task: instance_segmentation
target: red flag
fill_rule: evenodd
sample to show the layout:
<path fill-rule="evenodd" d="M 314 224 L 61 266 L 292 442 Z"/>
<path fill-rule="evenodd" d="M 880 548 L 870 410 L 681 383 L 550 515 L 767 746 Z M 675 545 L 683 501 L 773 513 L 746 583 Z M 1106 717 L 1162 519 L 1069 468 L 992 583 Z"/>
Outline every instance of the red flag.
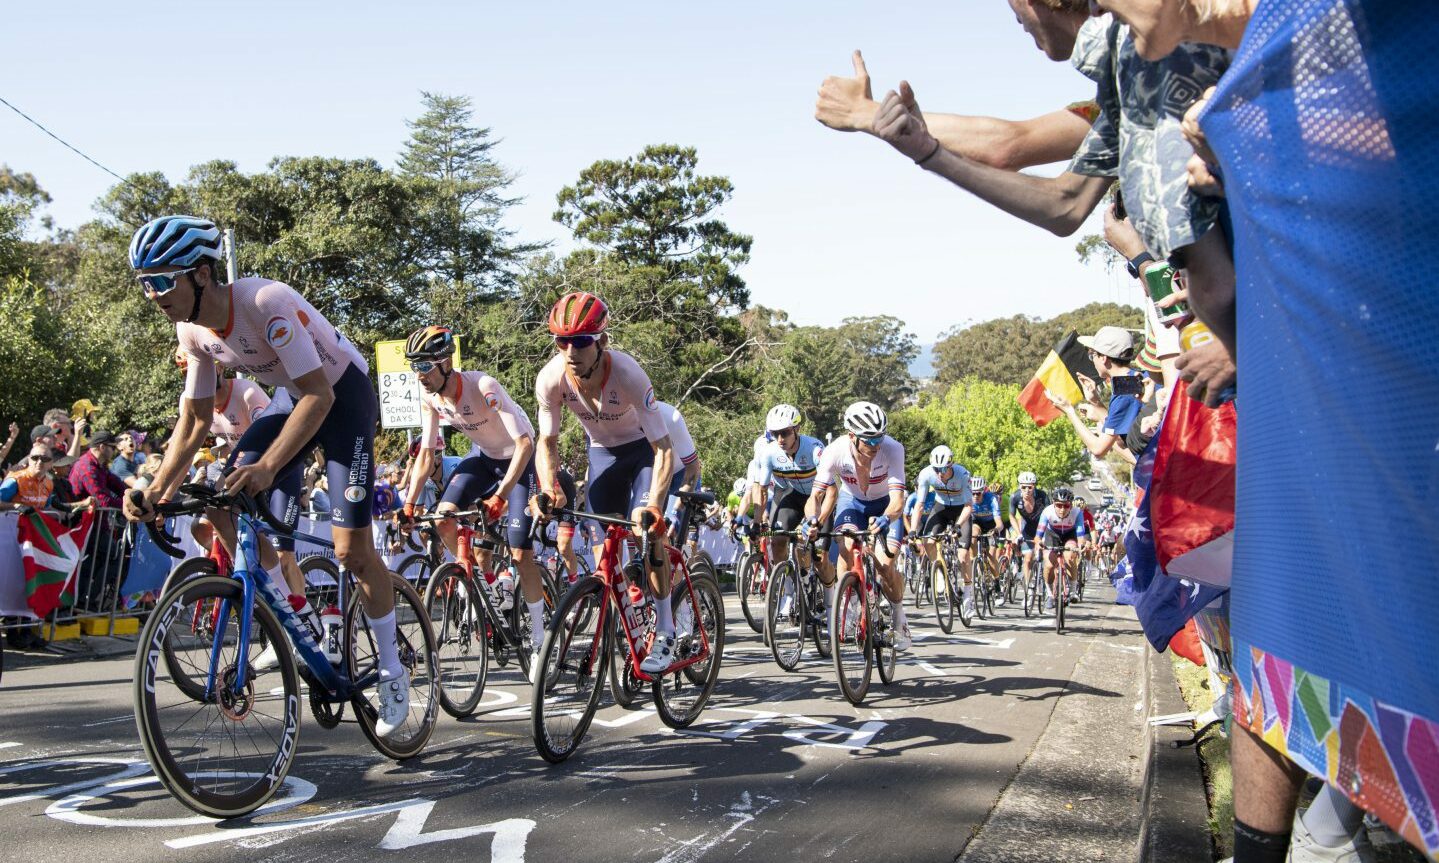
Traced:
<path fill-rule="evenodd" d="M 67 528 L 43 513 L 36 511 L 22 516 L 18 522 L 18 536 L 26 581 L 27 603 L 36 615 L 43 617 L 59 607 L 72 604 L 74 580 L 93 518 L 93 512 L 86 511 L 77 527 Z"/>
<path fill-rule="evenodd" d="M 1148 490 L 1158 562 L 1167 573 L 1226 588 L 1232 556 L 1232 536 L 1235 520 L 1236 411 L 1232 401 L 1213 410 L 1187 396 L 1187 383 L 1180 381 L 1172 395 L 1156 449 L 1153 477 Z"/>
<path fill-rule="evenodd" d="M 1171 639 L 1169 647 L 1176 655 L 1180 656 L 1201 667 L 1205 666 L 1206 662 L 1194 619 L 1190 618 L 1186 623 Z"/>

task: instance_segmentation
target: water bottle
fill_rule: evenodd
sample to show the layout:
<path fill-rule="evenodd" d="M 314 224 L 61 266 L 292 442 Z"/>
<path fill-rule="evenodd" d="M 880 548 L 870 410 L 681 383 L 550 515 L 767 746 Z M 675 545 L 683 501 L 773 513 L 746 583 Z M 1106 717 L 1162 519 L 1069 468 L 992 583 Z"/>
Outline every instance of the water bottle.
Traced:
<path fill-rule="evenodd" d="M 322 639 L 323 633 L 321 620 L 314 610 L 309 604 L 307 598 L 301 595 L 291 594 L 288 598 L 289 603 L 294 611 L 298 614 L 309 630 L 311 635 L 318 643 Z"/>
<path fill-rule="evenodd" d="M 514 576 L 507 571 L 499 575 L 497 582 L 497 587 L 499 598 L 499 611 L 509 611 L 514 605 L 515 599 Z"/>
<path fill-rule="evenodd" d="M 324 609 L 320 616 L 321 627 L 323 632 L 322 649 L 325 656 L 333 665 L 338 665 L 342 659 L 342 639 L 343 617 L 340 611 L 335 605 L 331 604 Z"/>
<path fill-rule="evenodd" d="M 650 601 L 638 582 L 643 576 L 643 571 L 638 562 L 632 561 L 624 568 L 628 583 L 627 588 L 621 592 L 622 598 L 625 602 L 624 616 L 626 627 L 632 640 L 639 641 L 644 637 L 646 626 L 646 614 Z"/>

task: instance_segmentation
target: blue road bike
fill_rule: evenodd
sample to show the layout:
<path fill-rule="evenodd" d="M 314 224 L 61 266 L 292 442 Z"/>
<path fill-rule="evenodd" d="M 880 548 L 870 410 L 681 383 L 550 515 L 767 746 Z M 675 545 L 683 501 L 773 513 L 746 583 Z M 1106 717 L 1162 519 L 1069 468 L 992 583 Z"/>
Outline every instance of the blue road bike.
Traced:
<path fill-rule="evenodd" d="M 205 486 L 185 485 L 180 490 L 185 499 L 155 507 L 160 516 L 193 515 L 209 510 L 227 510 L 236 516 L 238 553 L 229 575 L 197 568 L 184 578 L 179 566 L 140 635 L 134 673 L 135 715 L 143 749 L 158 779 L 175 798 L 193 810 L 215 818 L 232 818 L 252 812 L 271 798 L 282 785 L 297 753 L 303 679 L 312 713 L 322 727 L 333 728 L 341 721 L 344 704 L 352 705 L 355 722 L 378 751 L 400 761 L 422 752 L 433 730 L 438 710 L 436 643 L 420 598 L 409 584 L 393 573 L 399 655 L 411 681 L 410 715 L 401 727 L 384 739 L 375 732 L 379 654 L 347 572 L 338 579 L 338 607 L 345 611 L 338 632 L 329 633 L 331 661 L 320 641 L 325 635 L 295 609 L 258 563 L 261 524 L 276 534 L 291 532 L 250 496 L 221 494 Z M 148 524 L 152 540 L 171 557 L 185 556 L 159 521 Z M 274 664 L 256 662 L 266 645 L 276 645 Z M 295 532 L 298 538 L 324 545 L 328 541 Z"/>

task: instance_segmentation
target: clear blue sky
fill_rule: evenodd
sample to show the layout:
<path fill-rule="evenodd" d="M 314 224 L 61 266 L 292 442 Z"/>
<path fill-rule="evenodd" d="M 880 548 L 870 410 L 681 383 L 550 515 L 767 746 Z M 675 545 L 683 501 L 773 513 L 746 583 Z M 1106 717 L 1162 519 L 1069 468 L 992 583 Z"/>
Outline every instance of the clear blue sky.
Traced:
<path fill-rule="evenodd" d="M 730 176 L 737 193 L 722 215 L 733 228 L 755 236 L 752 261 L 743 271 L 755 302 L 785 309 L 800 323 L 832 324 L 849 315 L 894 314 L 925 343 L 953 324 L 1019 313 L 1047 315 L 1098 300 L 1137 301 L 1128 276 L 1077 263 L 1074 242 L 1026 225 L 922 172 L 875 138 L 832 132 L 812 119 L 816 91 L 825 74 L 849 74 L 851 49 L 863 49 L 879 96 L 905 76 L 925 109 L 1024 118 L 1092 94 L 1092 87 L 1066 64 L 1049 63 L 1021 30 L 1004 0 L 904 3 L 897 12 L 861 3 L 308 3 L 180 4 L 91 2 L 30 5 L 14 14 L 0 63 L 0 94 L 117 173 L 159 170 L 179 182 L 194 163 L 225 157 L 254 172 L 276 155 L 371 157 L 392 166 L 424 90 L 471 97 L 477 122 L 495 130 L 498 160 L 521 174 L 515 190 L 526 199 L 507 219 L 522 237 L 570 246 L 567 231 L 550 220 L 556 191 L 593 160 L 633 155 L 648 143 L 671 142 L 698 147 L 701 171 Z M 91 205 L 115 181 L 0 106 L 0 161 L 34 174 L 55 199 L 48 212 L 60 226 L 73 227 L 94 216 Z"/>

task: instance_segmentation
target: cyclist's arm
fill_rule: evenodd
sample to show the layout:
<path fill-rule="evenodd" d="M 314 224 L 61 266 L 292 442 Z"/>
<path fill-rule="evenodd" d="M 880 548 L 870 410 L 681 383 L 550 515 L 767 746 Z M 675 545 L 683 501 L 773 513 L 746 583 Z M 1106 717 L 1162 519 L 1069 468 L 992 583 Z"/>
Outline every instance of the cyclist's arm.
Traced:
<path fill-rule="evenodd" d="M 694 491 L 698 483 L 699 478 L 701 474 L 701 460 L 697 452 L 689 464 L 685 466 L 684 474 L 682 482 L 681 491 L 690 492 Z"/>
<path fill-rule="evenodd" d="M 523 434 L 515 439 L 515 449 L 506 472 L 492 496 L 506 499 L 518 482 L 525 469 L 535 454 L 535 445 L 531 437 L 527 434 Z"/>
<path fill-rule="evenodd" d="M 408 488 L 404 496 L 405 505 L 409 506 L 411 510 L 418 508 L 421 495 L 435 464 L 435 450 L 427 445 L 422 445 L 419 449 L 415 458 L 410 468 Z"/>
<path fill-rule="evenodd" d="M 277 473 L 296 456 L 321 425 L 334 405 L 335 395 L 323 369 L 318 367 L 294 379 L 294 383 L 301 394 L 278 435 L 257 462 L 269 470 Z"/>
<path fill-rule="evenodd" d="M 884 513 L 885 516 L 892 520 L 900 518 L 902 516 L 906 493 L 902 486 L 897 488 L 891 487 L 889 491 L 889 503 Z"/>
<path fill-rule="evenodd" d="M 558 381 L 552 380 L 551 368 L 548 364 L 537 376 L 535 384 L 537 431 L 538 437 L 535 457 L 537 478 L 540 489 L 558 502 L 562 495 L 558 472 L 559 464 L 558 444 L 561 427 L 562 403 Z M 578 507 L 578 502 L 569 502 L 570 506 Z"/>
<path fill-rule="evenodd" d="M 167 500 L 184 480 L 193 462 L 194 456 L 203 443 L 213 420 L 214 396 L 181 399 L 178 421 L 164 459 L 151 484 L 144 492 L 147 500 Z"/>
<path fill-rule="evenodd" d="M 669 436 L 665 434 L 658 439 L 650 441 L 654 451 L 654 458 L 649 499 L 650 505 L 663 511 L 668 495 L 668 491 L 674 472 L 674 453 Z"/>

